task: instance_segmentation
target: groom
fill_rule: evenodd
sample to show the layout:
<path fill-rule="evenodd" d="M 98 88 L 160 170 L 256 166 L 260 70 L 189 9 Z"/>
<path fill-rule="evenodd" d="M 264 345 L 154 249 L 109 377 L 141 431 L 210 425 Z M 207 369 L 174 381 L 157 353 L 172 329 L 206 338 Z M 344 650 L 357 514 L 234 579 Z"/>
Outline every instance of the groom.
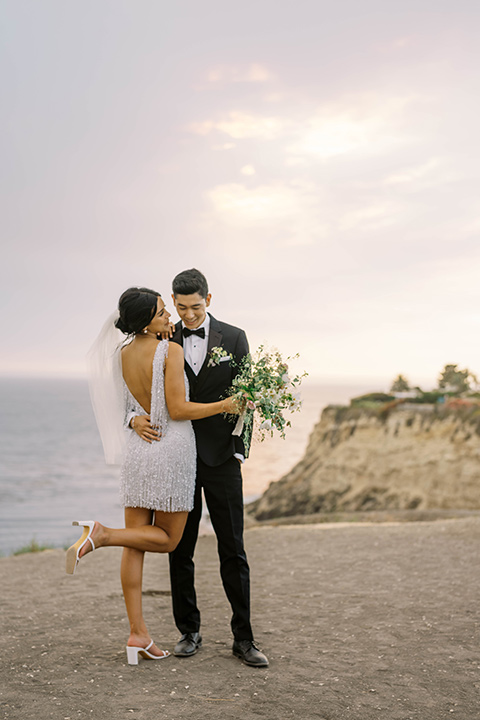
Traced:
<path fill-rule="evenodd" d="M 243 501 L 241 465 L 248 453 L 241 437 L 232 436 L 233 425 L 220 415 L 193 421 L 197 447 L 197 470 L 194 508 L 189 514 L 183 536 L 175 551 L 169 555 L 173 610 L 176 624 L 182 635 L 174 650 L 174 656 L 189 657 L 195 654 L 202 643 L 200 632 L 200 614 L 196 600 L 193 557 L 198 534 L 202 510 L 202 488 L 217 540 L 222 582 L 233 612 L 231 626 L 234 635 L 233 654 L 249 665 L 256 667 L 268 667 L 268 659 L 255 645 L 250 620 L 249 568 L 243 542 Z M 207 312 L 211 298 L 206 279 L 200 271 L 192 269 L 181 272 L 175 277 L 172 284 L 174 305 L 181 320 L 176 325 L 172 340 L 183 346 L 185 358 L 185 370 L 189 380 L 191 401 L 203 403 L 218 401 L 231 386 L 235 371 L 232 360 L 238 363 L 248 352 L 248 342 L 243 330 L 219 321 Z M 217 365 L 209 364 L 209 355 L 212 347 L 220 347 L 228 353 Z"/>

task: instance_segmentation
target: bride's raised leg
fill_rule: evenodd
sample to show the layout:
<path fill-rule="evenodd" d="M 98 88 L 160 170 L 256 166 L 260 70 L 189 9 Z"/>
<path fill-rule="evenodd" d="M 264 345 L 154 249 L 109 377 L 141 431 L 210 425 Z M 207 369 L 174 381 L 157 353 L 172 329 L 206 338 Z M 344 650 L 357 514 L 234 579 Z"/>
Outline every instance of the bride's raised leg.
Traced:
<path fill-rule="evenodd" d="M 125 508 L 126 528 L 110 528 L 102 525 L 96 520 L 91 536 L 95 548 L 110 546 L 118 546 L 135 549 L 144 552 L 155 552 L 164 553 L 173 551 L 176 547 L 182 536 L 188 513 L 184 512 L 171 512 L 154 511 L 143 508 Z M 92 550 L 91 543 L 86 543 L 79 553 L 80 558 Z M 132 524 L 128 523 L 126 518 L 132 518 Z M 152 525 L 153 515 L 156 516 Z"/>

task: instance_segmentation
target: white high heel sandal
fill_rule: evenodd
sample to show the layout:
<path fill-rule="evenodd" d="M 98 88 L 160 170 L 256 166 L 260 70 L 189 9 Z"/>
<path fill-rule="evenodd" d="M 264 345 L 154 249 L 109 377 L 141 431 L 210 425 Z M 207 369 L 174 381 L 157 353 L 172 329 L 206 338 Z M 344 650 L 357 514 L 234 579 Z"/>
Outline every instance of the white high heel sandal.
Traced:
<path fill-rule="evenodd" d="M 144 648 L 133 646 L 126 646 L 127 656 L 127 660 L 129 665 L 138 665 L 138 656 L 140 655 L 146 659 L 159 660 L 169 656 L 170 655 L 169 651 L 162 651 L 164 654 L 160 656 L 154 655 L 147 651 L 151 648 L 154 643 L 152 639 L 145 649 Z"/>
<path fill-rule="evenodd" d="M 66 574 L 74 574 L 79 561 L 79 553 L 88 540 L 92 547 L 92 551 L 95 550 L 95 546 L 91 536 L 96 522 L 92 520 L 86 521 L 73 521 L 72 526 L 83 526 L 84 530 L 82 535 L 77 542 L 68 548 L 66 555 Z"/>

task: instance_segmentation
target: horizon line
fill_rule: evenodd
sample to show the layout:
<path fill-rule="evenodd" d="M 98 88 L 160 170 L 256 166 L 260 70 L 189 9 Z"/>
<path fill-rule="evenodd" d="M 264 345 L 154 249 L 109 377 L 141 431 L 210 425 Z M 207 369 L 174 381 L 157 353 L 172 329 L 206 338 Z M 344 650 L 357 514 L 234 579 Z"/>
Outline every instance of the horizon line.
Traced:
<path fill-rule="evenodd" d="M 382 392 L 384 387 L 392 383 L 392 378 L 389 376 L 346 376 L 310 375 L 303 379 L 300 387 L 308 385 L 370 385 L 373 383 L 377 385 L 382 385 Z M 84 381 L 88 382 L 88 378 L 86 373 L 61 372 L 51 373 L 32 373 L 10 372 L 0 371 L 0 380 L 36 380 L 40 381 L 47 380 L 59 380 Z M 421 383 L 433 387 L 434 383 L 431 379 L 422 378 L 417 384 Z"/>

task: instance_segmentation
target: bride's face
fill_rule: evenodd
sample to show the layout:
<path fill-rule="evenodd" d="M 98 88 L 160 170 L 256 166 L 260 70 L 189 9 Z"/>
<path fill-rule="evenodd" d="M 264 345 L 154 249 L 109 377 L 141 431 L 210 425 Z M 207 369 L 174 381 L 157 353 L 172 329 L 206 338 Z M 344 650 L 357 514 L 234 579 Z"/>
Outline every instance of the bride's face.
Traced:
<path fill-rule="evenodd" d="M 163 301 L 161 297 L 158 297 L 156 314 L 146 329 L 153 333 L 161 333 L 169 331 L 169 322 L 171 315 L 167 310 Z"/>

